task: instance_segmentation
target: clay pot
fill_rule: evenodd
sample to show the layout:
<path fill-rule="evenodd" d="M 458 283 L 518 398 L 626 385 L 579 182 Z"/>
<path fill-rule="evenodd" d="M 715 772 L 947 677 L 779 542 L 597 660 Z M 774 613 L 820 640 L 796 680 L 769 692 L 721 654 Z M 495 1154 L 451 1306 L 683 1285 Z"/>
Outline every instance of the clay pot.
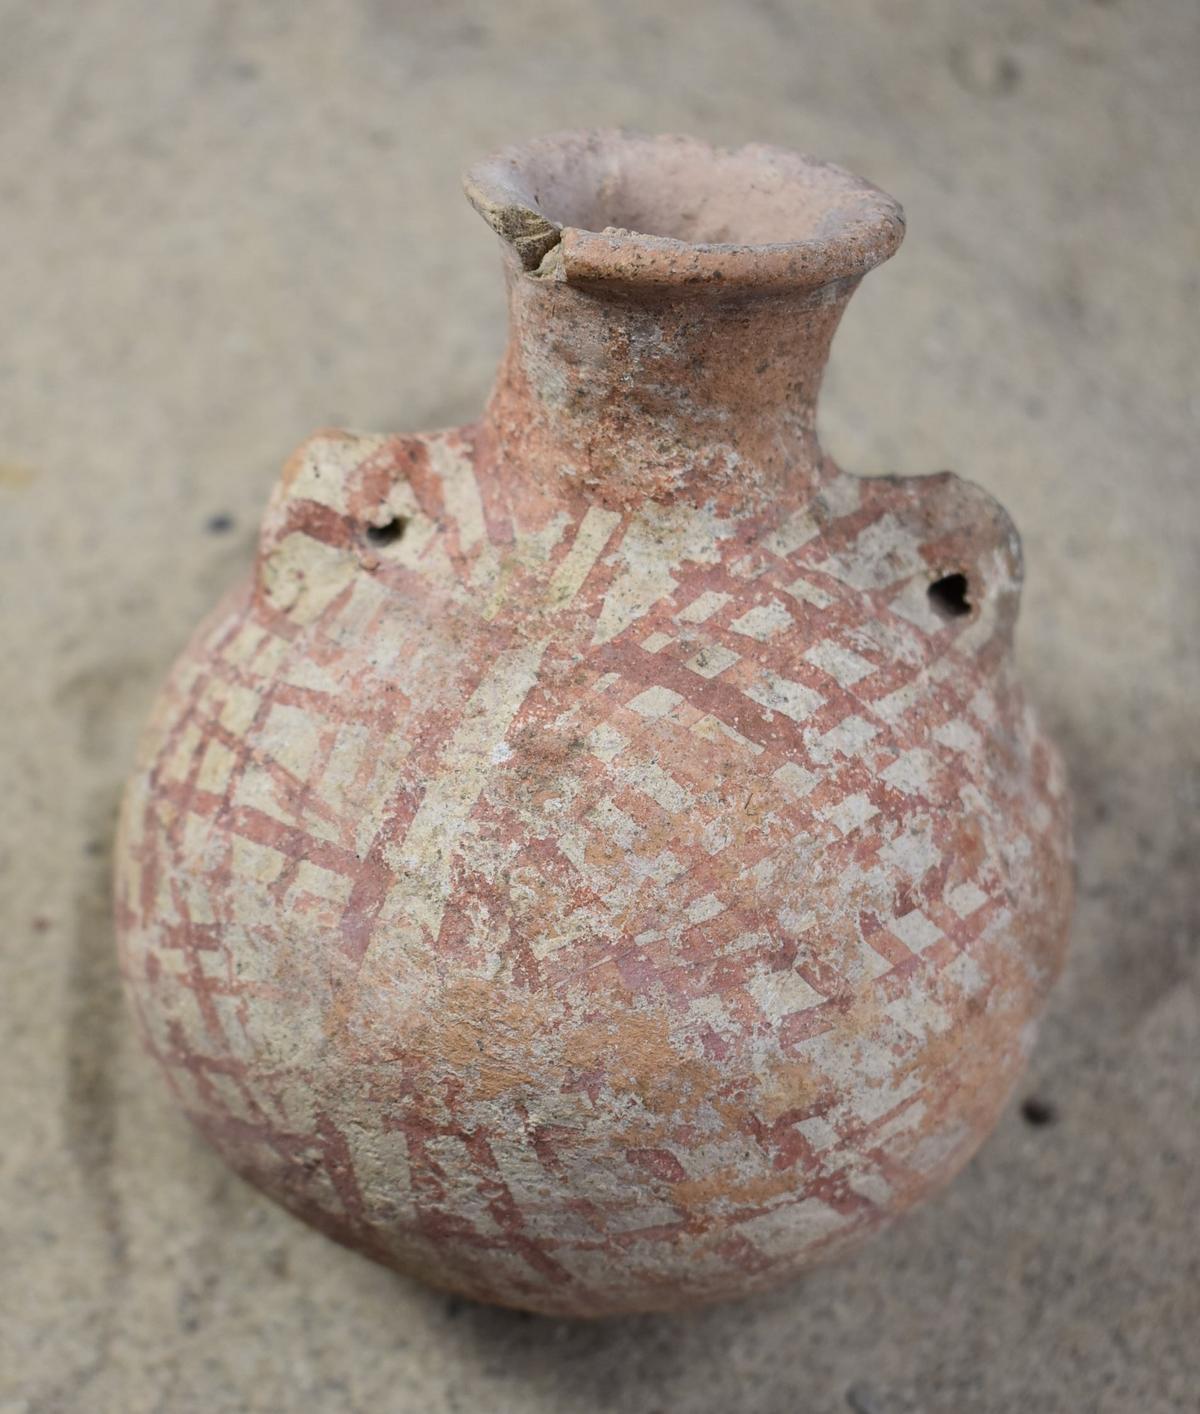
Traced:
<path fill-rule="evenodd" d="M 473 1298 L 570 1316 L 677 1307 L 764 1287 L 849 1248 L 959 1170 L 994 1123 L 1031 1044 L 1031 1023 L 1060 965 L 1070 901 L 1063 776 L 1014 679 L 1011 644 L 1021 575 L 1018 535 L 994 499 L 956 476 L 857 479 L 824 456 L 814 435 L 816 394 L 834 328 L 858 280 L 899 245 L 904 219 L 894 200 L 839 168 L 766 146 L 720 151 L 687 139 L 572 132 L 501 153 L 468 175 L 469 198 L 502 237 L 510 295 L 511 338 L 488 410 L 476 425 L 415 437 L 320 432 L 289 460 L 265 517 L 255 572 L 204 623 L 166 681 L 124 803 L 117 910 L 123 970 L 136 1018 L 180 1105 L 236 1170 L 306 1220 L 375 1259 Z"/>

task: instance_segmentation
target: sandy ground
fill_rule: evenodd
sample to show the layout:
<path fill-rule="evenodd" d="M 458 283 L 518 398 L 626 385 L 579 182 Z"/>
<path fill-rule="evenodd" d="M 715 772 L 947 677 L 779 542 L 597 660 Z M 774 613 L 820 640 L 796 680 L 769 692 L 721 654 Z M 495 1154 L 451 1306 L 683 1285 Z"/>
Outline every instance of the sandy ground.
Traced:
<path fill-rule="evenodd" d="M 1198 590 L 1200 13 L 1193 0 L 1020 0 L 984 6 L 859 0 L 659 3 L 510 0 L 506 5 L 115 0 L 103 4 L 2 2 L 0 15 L 0 875 L 3 960 L 0 972 L 0 1411 L 110 1411 L 767 1411 L 1139 1411 L 1196 1408 L 1200 1311 L 1200 993 L 1197 986 Z M 502 338 L 501 288 L 495 242 L 458 193 L 459 169 L 502 141 L 589 122 L 773 140 L 845 162 L 905 201 L 909 242 L 857 295 L 839 340 L 822 412 L 826 443 L 852 469 L 914 473 L 952 466 L 998 493 L 1024 531 L 1029 569 L 1020 648 L 1028 683 L 1067 756 L 1077 804 L 1080 895 L 1072 953 L 1028 1077 L 993 1138 L 950 1191 L 852 1260 L 768 1297 L 695 1315 L 576 1327 L 460 1305 L 330 1246 L 228 1174 L 178 1116 L 132 1040 L 114 974 L 108 884 L 115 801 L 153 688 L 200 613 L 249 563 L 258 512 L 286 452 L 322 423 L 405 431 L 460 421 L 480 406 Z"/>

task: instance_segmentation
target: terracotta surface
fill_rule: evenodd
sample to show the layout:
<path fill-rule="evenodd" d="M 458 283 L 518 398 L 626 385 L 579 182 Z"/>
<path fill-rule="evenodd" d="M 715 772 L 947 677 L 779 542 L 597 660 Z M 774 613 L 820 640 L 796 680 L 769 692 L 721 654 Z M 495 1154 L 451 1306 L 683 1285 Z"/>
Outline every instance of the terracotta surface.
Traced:
<path fill-rule="evenodd" d="M 123 810 L 117 901 L 123 975 L 142 1031 L 182 1107 L 239 1172 L 328 1233 L 400 1269 L 477 1298 L 571 1316 L 671 1307 L 752 1291 L 845 1250 L 954 1174 L 993 1125 L 1030 1046 L 1032 1020 L 1060 964 L 1069 902 L 1063 774 L 1014 681 L 1010 649 L 1022 568 L 1013 524 L 988 494 L 952 475 L 860 480 L 837 469 L 816 444 L 815 401 L 831 337 L 858 279 L 899 244 L 904 220 L 892 200 L 838 168 L 763 146 L 718 153 L 690 140 L 568 133 L 504 153 L 472 170 L 467 193 L 506 240 L 511 339 L 487 413 L 477 425 L 409 439 L 322 432 L 292 456 L 266 516 L 254 573 L 199 630 L 160 697 Z"/>
<path fill-rule="evenodd" d="M 0 1091 L 0 1406 L 30 1414 L 465 1414 L 848 1414 L 1178 1414 L 1195 1406 L 1200 1113 L 1200 794 L 1200 518 L 1197 273 L 1200 18 L 1193 0 L 902 5 L 885 0 L 453 1 L 425 6 L 358 0 L 40 5 L 0 0 L 0 172 L 5 238 L 0 284 L 0 1041 L 7 1069 Z M 1027 562 L 1015 648 L 1023 682 L 1068 767 L 1079 886 L 1071 943 L 1025 1075 L 988 1140 L 950 1186 L 849 1256 L 747 1300 L 602 1322 L 559 1321 L 463 1301 L 336 1245 L 235 1175 L 174 1104 L 126 1012 L 113 952 L 111 856 L 118 801 L 154 696 L 196 623 L 251 568 L 263 508 L 288 450 L 326 424 L 409 431 L 477 418 L 504 346 L 504 296 L 491 233 L 461 195 L 457 174 L 493 147 L 564 127 L 623 123 L 734 144 L 760 138 L 834 159 L 903 199 L 909 232 L 893 260 L 862 282 L 837 333 L 820 401 L 820 441 L 845 468 L 910 476 L 951 467 L 995 494 L 1020 528 Z"/>

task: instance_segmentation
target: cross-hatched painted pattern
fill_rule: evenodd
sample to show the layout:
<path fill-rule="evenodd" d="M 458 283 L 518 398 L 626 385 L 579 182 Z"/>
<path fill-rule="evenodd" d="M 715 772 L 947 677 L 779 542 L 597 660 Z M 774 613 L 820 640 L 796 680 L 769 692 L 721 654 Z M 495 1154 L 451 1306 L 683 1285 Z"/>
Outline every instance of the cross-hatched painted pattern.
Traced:
<path fill-rule="evenodd" d="M 986 496 L 951 476 L 903 482 L 831 476 L 817 498 L 762 521 L 720 503 L 564 508 L 506 499 L 501 479 L 479 473 L 469 431 L 416 440 L 319 436 L 292 459 L 268 518 L 255 577 L 204 626 L 171 675 L 126 801 L 119 906 L 124 974 L 147 1041 L 182 1105 L 241 1172 L 327 1231 L 395 1265 L 473 1295 L 556 1311 L 646 1307 L 685 1278 L 696 1300 L 766 1282 L 844 1247 L 956 1171 L 991 1124 L 1030 1042 L 1023 1019 L 1054 976 L 1063 926 L 1064 793 L 1055 758 L 1037 734 L 1007 667 L 1020 566 L 1011 527 Z M 947 572 L 967 572 L 971 612 L 945 617 L 926 589 Z M 395 519 L 403 533 L 378 546 L 363 530 Z"/>

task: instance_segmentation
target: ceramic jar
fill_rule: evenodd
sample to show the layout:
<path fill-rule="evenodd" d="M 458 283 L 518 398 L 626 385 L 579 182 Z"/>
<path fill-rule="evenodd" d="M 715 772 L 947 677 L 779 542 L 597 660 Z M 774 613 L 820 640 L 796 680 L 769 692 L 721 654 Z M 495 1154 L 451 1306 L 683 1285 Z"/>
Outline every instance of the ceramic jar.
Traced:
<path fill-rule="evenodd" d="M 816 397 L 831 338 L 854 287 L 900 243 L 904 218 L 893 199 L 837 167 L 764 145 L 723 152 L 684 138 L 570 132 L 498 154 L 469 173 L 468 196 L 503 239 L 511 339 L 489 405 L 477 424 L 416 437 L 320 432 L 292 455 L 266 512 L 255 569 L 199 629 L 165 683 L 123 804 L 117 907 L 123 974 L 140 1030 L 179 1104 L 235 1169 L 305 1220 L 384 1263 L 473 1298 L 570 1316 L 677 1307 L 758 1289 L 844 1251 L 950 1178 L 986 1136 L 1015 1081 L 1063 950 L 1070 895 L 1064 778 L 1014 678 L 1011 643 L 1022 574 L 1018 536 L 998 503 L 958 476 L 858 478 L 834 466 L 815 437 Z"/>

